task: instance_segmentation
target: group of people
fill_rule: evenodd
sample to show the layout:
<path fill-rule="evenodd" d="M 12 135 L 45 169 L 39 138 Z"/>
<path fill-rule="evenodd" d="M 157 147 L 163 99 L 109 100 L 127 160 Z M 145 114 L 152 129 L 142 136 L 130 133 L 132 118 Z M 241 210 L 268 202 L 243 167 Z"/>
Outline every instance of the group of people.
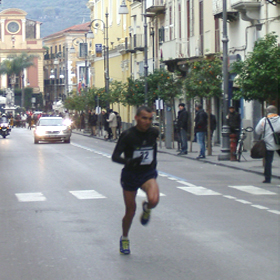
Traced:
<path fill-rule="evenodd" d="M 100 114 L 96 114 L 95 110 L 88 110 L 88 123 L 90 130 L 90 136 L 104 136 L 105 139 L 115 141 L 121 133 L 122 125 L 122 121 L 120 116 L 118 112 L 116 112 L 111 109 L 102 110 Z M 82 130 L 85 129 L 86 124 L 85 119 L 85 114 L 83 111 L 80 115 L 80 117 L 76 114 L 72 117 L 73 123 L 74 128 Z"/>
<path fill-rule="evenodd" d="M 205 154 L 206 147 L 205 146 L 205 140 L 207 133 L 208 119 L 208 115 L 204 110 L 201 104 L 196 104 L 195 109 L 196 113 L 194 121 L 195 125 L 194 126 L 195 141 L 197 141 L 200 146 L 200 150 L 197 159 L 201 159 L 206 157 Z M 177 127 L 179 134 L 180 145 L 181 149 L 178 155 L 188 154 L 188 145 L 189 123 L 189 115 L 185 107 L 185 103 L 180 103 L 178 107 L 179 107 L 177 122 Z M 216 117 L 211 113 L 210 125 L 211 137 L 212 140 L 213 133 L 216 128 Z"/>

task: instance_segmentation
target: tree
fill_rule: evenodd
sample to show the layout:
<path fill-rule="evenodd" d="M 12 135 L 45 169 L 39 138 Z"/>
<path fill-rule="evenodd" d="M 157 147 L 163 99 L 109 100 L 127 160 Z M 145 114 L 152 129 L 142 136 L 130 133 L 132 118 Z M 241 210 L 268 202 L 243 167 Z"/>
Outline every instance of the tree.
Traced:
<path fill-rule="evenodd" d="M 14 80 L 16 76 L 22 77 L 24 72 L 24 69 L 26 69 L 34 65 L 33 61 L 35 56 L 33 55 L 29 55 L 26 53 L 22 53 L 19 55 L 11 55 L 6 58 L 1 64 L 0 67 L 0 74 L 6 74 L 13 80 Z M 24 86 L 22 82 L 22 84 L 22 85 L 21 107 L 24 107 Z M 12 82 L 13 88 L 13 92 L 14 90 L 14 84 Z"/>
<path fill-rule="evenodd" d="M 280 61 L 280 47 L 277 42 L 277 36 L 271 33 L 256 41 L 252 52 L 250 52 L 245 60 L 235 62 L 232 67 L 232 72 L 237 74 L 235 81 L 240 88 L 239 90 L 234 92 L 234 99 L 238 99 L 243 98 L 248 101 L 257 100 L 262 103 L 268 100 L 276 100 L 279 98 L 280 86 L 280 73 L 279 69 Z"/>
<path fill-rule="evenodd" d="M 218 55 L 212 57 L 203 59 L 195 62 L 189 63 L 189 67 L 190 71 L 185 80 L 186 95 L 191 98 L 199 97 L 206 98 L 207 103 L 208 123 L 208 155 L 212 155 L 211 142 L 210 120 L 211 118 L 211 97 L 220 97 L 222 93 L 221 83 L 222 69 L 222 61 Z"/>

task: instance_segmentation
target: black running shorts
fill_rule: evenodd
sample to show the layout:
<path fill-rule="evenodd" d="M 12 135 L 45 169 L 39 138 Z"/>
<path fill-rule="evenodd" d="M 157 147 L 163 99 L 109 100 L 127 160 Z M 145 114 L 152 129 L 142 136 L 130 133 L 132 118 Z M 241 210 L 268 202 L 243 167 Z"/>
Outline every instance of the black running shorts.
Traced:
<path fill-rule="evenodd" d="M 157 175 L 157 170 L 153 169 L 144 172 L 138 173 L 137 173 L 123 169 L 121 175 L 121 185 L 124 190 L 129 191 L 137 191 L 144 183 L 150 179 L 156 179 L 158 174 Z"/>

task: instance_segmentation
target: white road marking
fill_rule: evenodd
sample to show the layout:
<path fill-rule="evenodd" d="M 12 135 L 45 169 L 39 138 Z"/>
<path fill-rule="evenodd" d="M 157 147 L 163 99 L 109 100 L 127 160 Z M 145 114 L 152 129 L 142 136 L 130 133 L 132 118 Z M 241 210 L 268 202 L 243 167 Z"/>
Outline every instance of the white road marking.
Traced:
<path fill-rule="evenodd" d="M 236 199 L 236 201 L 244 204 L 253 204 L 251 202 L 244 200 L 240 199 Z"/>
<path fill-rule="evenodd" d="M 191 187 L 196 187 L 196 185 L 189 183 L 185 181 L 178 180 L 177 183 L 178 183 Z"/>
<path fill-rule="evenodd" d="M 178 179 L 173 177 L 168 177 L 169 181 L 170 180 L 176 181 Z"/>
<path fill-rule="evenodd" d="M 213 191 L 209 189 L 207 189 L 203 187 L 176 187 L 178 188 L 191 193 L 195 195 L 203 196 L 216 195 L 221 195 L 220 193 Z"/>
<path fill-rule="evenodd" d="M 275 214 L 280 215 L 280 211 L 276 210 L 267 210 L 267 211 Z"/>
<path fill-rule="evenodd" d="M 146 194 L 142 189 L 138 189 L 137 196 L 140 197 L 146 197 Z M 167 196 L 165 194 L 161 193 L 160 192 L 160 196 Z"/>
<path fill-rule="evenodd" d="M 270 208 L 268 208 L 260 205 L 251 205 L 251 206 L 262 210 L 266 210 Z"/>
<path fill-rule="evenodd" d="M 79 191 L 68 191 L 77 198 L 82 200 L 83 199 L 95 199 L 106 198 L 106 197 L 99 193 L 94 190 L 83 190 Z"/>
<path fill-rule="evenodd" d="M 36 193 L 17 193 L 15 194 L 19 202 L 31 202 L 46 201 L 46 197 L 41 193 L 40 192 Z"/>
<path fill-rule="evenodd" d="M 227 186 L 231 188 L 232 188 L 249 193 L 255 195 L 276 195 L 276 193 L 260 188 L 252 186 Z"/>
<path fill-rule="evenodd" d="M 238 198 L 228 195 L 222 195 L 226 198 L 236 200 Z"/>

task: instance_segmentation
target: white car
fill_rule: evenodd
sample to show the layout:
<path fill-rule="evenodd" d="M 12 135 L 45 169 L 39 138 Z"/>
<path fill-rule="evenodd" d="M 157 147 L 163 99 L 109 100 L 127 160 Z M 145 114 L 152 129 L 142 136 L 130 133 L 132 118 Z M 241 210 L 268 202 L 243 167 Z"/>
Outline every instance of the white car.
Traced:
<path fill-rule="evenodd" d="M 40 140 L 41 141 L 64 141 L 64 143 L 70 143 L 70 139 L 72 131 L 71 132 L 71 127 L 67 121 L 60 117 L 41 117 L 38 121 L 36 125 L 34 127 L 34 144 L 38 144 Z"/>

